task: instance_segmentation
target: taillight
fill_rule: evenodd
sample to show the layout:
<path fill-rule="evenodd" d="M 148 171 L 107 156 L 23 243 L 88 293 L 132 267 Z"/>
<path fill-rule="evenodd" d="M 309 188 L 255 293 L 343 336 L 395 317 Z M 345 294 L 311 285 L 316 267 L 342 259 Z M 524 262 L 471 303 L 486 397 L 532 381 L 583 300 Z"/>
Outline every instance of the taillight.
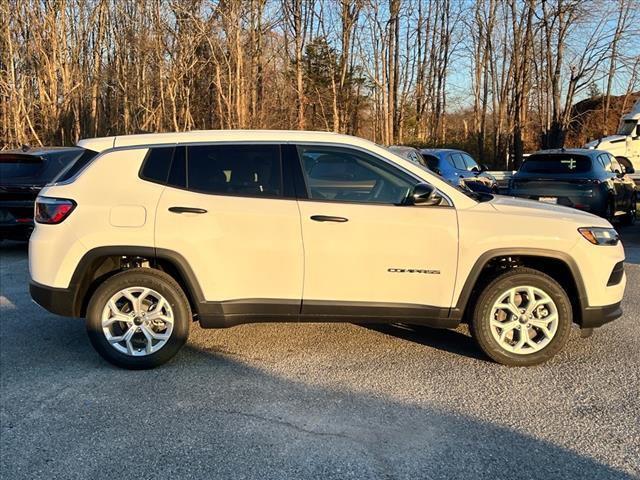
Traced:
<path fill-rule="evenodd" d="M 43 224 L 58 224 L 66 219 L 76 206 L 76 204 L 73 200 L 67 199 L 61 199 L 45 197 L 37 197 L 35 207 L 35 222 Z"/>

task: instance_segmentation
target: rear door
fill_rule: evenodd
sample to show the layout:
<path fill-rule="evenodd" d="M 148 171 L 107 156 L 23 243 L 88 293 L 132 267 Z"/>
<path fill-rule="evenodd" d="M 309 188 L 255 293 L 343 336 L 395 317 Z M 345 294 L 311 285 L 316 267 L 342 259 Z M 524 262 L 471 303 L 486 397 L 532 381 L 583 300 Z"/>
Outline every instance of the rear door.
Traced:
<path fill-rule="evenodd" d="M 382 159 L 361 150 L 339 146 L 299 145 L 298 149 L 303 167 L 307 199 L 300 199 L 300 207 L 305 259 L 303 313 L 310 315 L 359 315 L 365 321 L 380 316 L 402 316 L 431 317 L 446 314 L 451 302 L 457 264 L 458 244 L 457 216 L 453 206 L 403 206 L 402 202 L 417 179 Z"/>
<path fill-rule="evenodd" d="M 176 148 L 167 185 L 158 203 L 156 219 L 156 248 L 176 252 L 184 258 L 194 272 L 205 299 L 218 308 L 219 313 L 298 315 L 302 292 L 303 258 L 301 231 L 298 206 L 291 187 L 285 188 L 280 144 L 248 143 L 244 144 L 226 144 L 196 145 Z"/>

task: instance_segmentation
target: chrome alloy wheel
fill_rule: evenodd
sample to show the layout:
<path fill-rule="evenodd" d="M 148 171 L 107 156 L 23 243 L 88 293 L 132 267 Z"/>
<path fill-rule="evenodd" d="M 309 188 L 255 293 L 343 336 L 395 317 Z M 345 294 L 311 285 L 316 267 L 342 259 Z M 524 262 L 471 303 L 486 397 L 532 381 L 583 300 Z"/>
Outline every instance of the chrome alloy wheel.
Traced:
<path fill-rule="evenodd" d="M 174 324 L 174 314 L 168 301 L 159 293 L 151 289 L 143 287 L 132 287 L 121 290 L 113 295 L 104 307 L 101 318 L 102 330 L 109 344 L 119 352 L 132 356 L 145 356 L 156 352 L 164 346 L 171 336 Z"/>
<path fill-rule="evenodd" d="M 530 286 L 518 286 L 510 289 L 503 293 L 492 306 L 490 320 L 490 328 L 492 336 L 504 350 L 520 355 L 526 355 L 539 351 L 548 345 L 554 337 L 558 328 L 558 311 L 556 305 L 549 295 L 541 289 Z"/>

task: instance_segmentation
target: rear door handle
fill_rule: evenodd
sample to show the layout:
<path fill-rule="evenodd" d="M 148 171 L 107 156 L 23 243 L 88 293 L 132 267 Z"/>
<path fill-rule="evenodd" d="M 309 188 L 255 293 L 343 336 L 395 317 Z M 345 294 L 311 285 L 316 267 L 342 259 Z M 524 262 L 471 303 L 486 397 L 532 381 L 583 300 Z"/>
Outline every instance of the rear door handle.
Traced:
<path fill-rule="evenodd" d="M 316 215 L 314 215 L 310 217 L 312 221 L 325 222 L 334 222 L 343 223 L 348 221 L 348 219 L 344 217 L 334 216 Z"/>
<path fill-rule="evenodd" d="M 168 210 L 173 213 L 191 213 L 202 214 L 207 213 L 207 210 L 201 208 L 185 207 L 173 206 L 175 207 L 170 207 Z"/>

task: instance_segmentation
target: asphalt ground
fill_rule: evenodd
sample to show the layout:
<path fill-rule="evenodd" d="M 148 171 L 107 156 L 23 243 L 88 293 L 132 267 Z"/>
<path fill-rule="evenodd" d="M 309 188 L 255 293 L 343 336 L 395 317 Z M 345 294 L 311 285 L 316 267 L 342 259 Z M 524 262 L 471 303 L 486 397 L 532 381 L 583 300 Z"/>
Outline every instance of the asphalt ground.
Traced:
<path fill-rule="evenodd" d="M 384 479 L 607 479 L 640 478 L 640 228 L 621 229 L 627 252 L 628 283 L 622 318 L 596 331 L 590 339 L 580 339 L 577 328 L 565 349 L 547 364 L 532 368 L 507 368 L 488 361 L 472 342 L 465 327 L 454 331 L 425 329 L 410 330 L 392 326 L 368 328 L 351 324 L 251 324 L 224 330 L 202 330 L 194 323 L 188 344 L 171 363 L 151 371 L 124 371 L 106 364 L 89 345 L 82 321 L 57 317 L 31 302 L 28 293 L 27 255 L 25 245 L 6 243 L 0 246 L 0 476 L 4 479 L 191 479 L 379 478 Z"/>

